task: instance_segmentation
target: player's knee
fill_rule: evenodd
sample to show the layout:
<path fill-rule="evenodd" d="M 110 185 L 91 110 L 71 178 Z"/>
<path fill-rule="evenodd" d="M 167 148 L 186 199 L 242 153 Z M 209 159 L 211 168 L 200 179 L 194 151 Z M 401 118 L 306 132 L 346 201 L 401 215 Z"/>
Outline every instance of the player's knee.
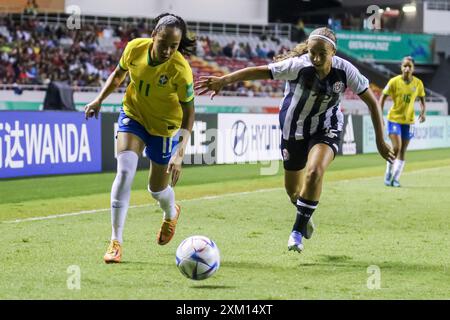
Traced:
<path fill-rule="evenodd" d="M 317 183 L 322 179 L 324 172 L 323 168 L 322 168 L 319 166 L 312 166 L 307 169 L 306 176 L 306 181 L 309 183 L 313 183 L 313 184 Z"/>
<path fill-rule="evenodd" d="M 147 187 L 148 192 L 150 193 L 153 199 L 158 200 L 159 200 L 159 192 L 155 192 L 151 190 L 150 184 L 148 184 Z"/>
<path fill-rule="evenodd" d="M 394 146 L 393 149 L 394 154 L 397 156 L 400 154 L 401 150 L 402 149 L 398 146 Z"/>
<path fill-rule="evenodd" d="M 159 190 L 154 188 L 152 189 L 150 185 L 151 184 L 148 184 L 147 189 L 148 191 L 155 200 L 160 201 L 162 196 L 162 191 L 166 190 Z"/>

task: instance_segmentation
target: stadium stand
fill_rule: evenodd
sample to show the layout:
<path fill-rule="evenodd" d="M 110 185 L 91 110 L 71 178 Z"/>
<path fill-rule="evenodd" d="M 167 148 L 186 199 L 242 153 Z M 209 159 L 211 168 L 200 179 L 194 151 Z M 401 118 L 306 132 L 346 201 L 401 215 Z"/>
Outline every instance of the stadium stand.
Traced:
<path fill-rule="evenodd" d="M 5 89 L 18 86 L 21 90 L 35 89 L 43 91 L 52 80 L 68 80 L 75 91 L 97 91 L 104 83 L 110 73 L 114 69 L 127 42 L 137 37 L 150 37 L 153 22 L 149 19 L 101 17 L 86 16 L 82 18 L 84 22 L 81 30 L 69 30 L 64 24 L 68 15 L 43 13 L 34 15 L 20 14 L 3 14 L 0 18 L 0 86 Z M 196 79 L 204 75 L 214 75 L 219 76 L 247 66 L 263 65 L 271 62 L 274 56 L 285 52 L 295 46 L 297 38 L 298 26 L 293 27 L 289 24 L 276 24 L 265 26 L 250 26 L 191 23 L 188 27 L 195 32 L 197 39 L 196 53 L 189 58 Z M 282 97 L 284 86 L 283 81 L 253 81 L 234 84 L 220 94 L 225 96 Z M 351 61 L 371 80 L 371 86 L 378 97 L 386 81 L 394 72 L 379 64 L 363 62 L 337 51 L 339 55 Z M 350 100 L 359 99 L 347 89 L 345 99 Z M 428 89 L 428 95 L 438 99 L 443 97 Z M 125 80 L 120 90 L 124 90 L 129 83 Z"/>
<path fill-rule="evenodd" d="M 53 80 L 69 80 L 76 91 L 89 90 L 90 86 L 96 89 L 102 85 L 116 65 L 122 51 L 128 41 L 137 37 L 149 37 L 150 29 L 147 23 L 118 24 L 114 25 L 90 24 L 86 25 L 81 32 L 68 30 L 59 23 L 49 22 L 34 16 L 14 15 L 7 15 L 0 18 L 0 52 L 1 56 L 0 69 L 0 85 L 29 85 L 24 88 L 44 88 L 38 85 L 46 86 Z M 295 45 L 288 37 L 277 37 L 262 33 L 257 35 L 215 34 L 197 33 L 197 53 L 189 59 L 196 79 L 203 75 L 220 75 L 248 66 L 268 64 L 276 54 L 284 53 Z M 224 91 L 223 95 L 274 97 L 282 96 L 283 81 L 257 81 L 237 84 Z M 348 98 L 354 98 L 352 94 L 348 92 Z M 123 89 L 128 84 L 124 82 Z"/>

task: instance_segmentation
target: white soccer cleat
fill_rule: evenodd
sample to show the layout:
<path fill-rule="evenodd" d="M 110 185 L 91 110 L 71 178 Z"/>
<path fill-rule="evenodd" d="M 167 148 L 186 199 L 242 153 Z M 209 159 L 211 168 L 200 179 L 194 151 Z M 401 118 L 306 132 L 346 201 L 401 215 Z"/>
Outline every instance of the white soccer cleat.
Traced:
<path fill-rule="evenodd" d="M 302 236 L 300 232 L 294 230 L 294 231 L 291 232 L 288 242 L 288 250 L 291 251 L 296 251 L 300 253 L 302 252 L 304 248 L 302 242 Z"/>
<path fill-rule="evenodd" d="M 391 183 L 391 186 L 394 187 L 401 187 L 401 185 L 399 181 L 394 179 L 393 179 Z"/>
<path fill-rule="evenodd" d="M 384 180 L 384 184 L 387 186 L 391 186 L 392 178 L 392 174 L 388 174 L 390 173 L 386 174 Z"/>

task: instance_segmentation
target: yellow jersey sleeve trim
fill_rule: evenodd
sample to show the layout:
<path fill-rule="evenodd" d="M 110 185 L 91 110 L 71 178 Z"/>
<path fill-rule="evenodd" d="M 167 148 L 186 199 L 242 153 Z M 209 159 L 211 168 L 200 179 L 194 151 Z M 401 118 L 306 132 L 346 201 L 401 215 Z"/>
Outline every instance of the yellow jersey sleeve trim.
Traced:
<path fill-rule="evenodd" d="M 124 68 L 121 64 L 119 60 L 118 66 L 121 68 L 119 69 L 122 69 L 124 71 L 128 71 L 128 69 Z"/>
<path fill-rule="evenodd" d="M 130 60 L 130 56 L 132 53 L 132 49 L 136 47 L 137 43 L 138 45 L 139 43 L 138 39 L 135 39 L 128 42 L 122 53 L 118 63 L 122 70 L 127 71 L 129 70 L 126 67 L 128 64 Z"/>
<path fill-rule="evenodd" d="M 194 100 L 195 96 L 194 98 L 194 95 L 193 95 L 185 101 L 179 100 L 181 104 L 182 103 L 188 103 Z"/>

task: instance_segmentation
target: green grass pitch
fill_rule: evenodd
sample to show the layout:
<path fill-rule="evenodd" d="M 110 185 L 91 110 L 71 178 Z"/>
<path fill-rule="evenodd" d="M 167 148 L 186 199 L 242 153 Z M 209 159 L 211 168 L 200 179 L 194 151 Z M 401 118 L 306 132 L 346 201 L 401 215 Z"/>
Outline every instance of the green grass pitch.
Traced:
<path fill-rule="evenodd" d="M 102 260 L 110 235 L 109 193 L 114 173 L 94 174 L 0 180 L 0 299 L 290 299 L 450 299 L 450 223 L 450 149 L 433 150 L 408 152 L 405 171 L 401 180 L 403 187 L 396 189 L 383 186 L 384 161 L 376 154 L 338 157 L 326 173 L 323 193 L 314 217 L 317 229 L 312 239 L 305 241 L 305 251 L 301 254 L 287 251 L 287 241 L 295 216 L 295 211 L 284 192 L 282 170 L 271 176 L 259 176 L 260 165 L 228 165 L 185 168 L 176 193 L 183 210 L 174 240 L 166 246 L 157 246 L 155 237 L 163 214 L 146 191 L 147 171 L 138 171 L 133 187 L 130 209 L 125 227 L 123 264 L 105 265 Z M 221 267 L 211 279 L 197 282 L 184 278 L 175 266 L 175 250 L 182 239 L 195 234 L 207 235 L 216 242 L 221 252 Z M 80 289 L 67 286 L 74 274 L 72 268 L 80 268 Z M 379 287 L 373 285 L 375 275 L 379 281 Z M 68 216 L 54 216 L 64 213 L 75 213 Z M 376 276 L 371 270 L 379 270 Z"/>

